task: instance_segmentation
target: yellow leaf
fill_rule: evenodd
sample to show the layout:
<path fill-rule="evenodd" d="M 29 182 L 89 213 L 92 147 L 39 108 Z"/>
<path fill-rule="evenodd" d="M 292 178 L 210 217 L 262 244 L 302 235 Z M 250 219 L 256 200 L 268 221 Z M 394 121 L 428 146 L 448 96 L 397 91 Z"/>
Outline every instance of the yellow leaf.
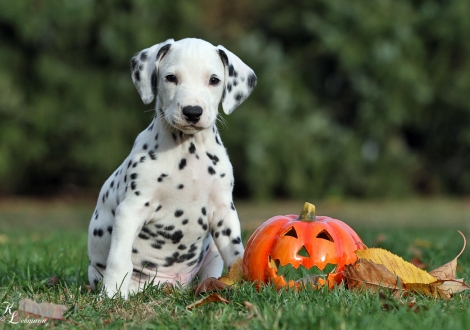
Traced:
<path fill-rule="evenodd" d="M 390 272 L 400 278 L 405 283 L 414 283 L 429 284 L 437 281 L 436 278 L 425 271 L 418 268 L 412 264 L 404 260 L 400 257 L 386 250 L 378 248 L 369 248 L 367 249 L 355 251 L 359 259 L 364 259 L 369 260 L 377 264 L 385 266 Z"/>
<path fill-rule="evenodd" d="M 238 258 L 233 264 L 228 273 L 225 275 L 219 278 L 218 280 L 228 285 L 232 285 L 243 280 L 243 260 L 242 258 Z"/>

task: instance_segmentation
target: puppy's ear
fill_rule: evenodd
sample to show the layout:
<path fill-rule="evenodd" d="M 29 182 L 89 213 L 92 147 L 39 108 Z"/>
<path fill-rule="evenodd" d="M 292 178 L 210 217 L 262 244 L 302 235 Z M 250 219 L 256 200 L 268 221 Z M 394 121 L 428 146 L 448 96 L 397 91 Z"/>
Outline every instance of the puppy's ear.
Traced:
<path fill-rule="evenodd" d="M 169 39 L 164 42 L 160 43 L 136 53 L 131 60 L 131 65 L 132 79 L 137 90 L 144 104 L 148 104 L 154 100 L 157 86 L 157 77 L 158 63 L 168 52 L 174 41 L 173 39 Z"/>
<path fill-rule="evenodd" d="M 217 46 L 217 50 L 225 68 L 225 82 L 223 95 L 221 100 L 223 109 L 226 114 L 230 114 L 237 107 L 250 95 L 257 82 L 257 78 L 253 70 L 244 63 L 241 59 L 221 45 Z"/>

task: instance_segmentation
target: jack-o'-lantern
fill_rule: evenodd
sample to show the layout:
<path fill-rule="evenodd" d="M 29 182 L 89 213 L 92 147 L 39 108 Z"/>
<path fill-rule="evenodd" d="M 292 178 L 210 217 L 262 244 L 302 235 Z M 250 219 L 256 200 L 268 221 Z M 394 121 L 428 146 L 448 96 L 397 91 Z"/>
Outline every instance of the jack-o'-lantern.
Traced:
<path fill-rule="evenodd" d="M 256 282 L 259 284 L 272 282 L 278 288 L 286 286 L 298 288 L 301 284 L 300 278 L 288 279 L 280 270 L 288 266 L 296 270 L 303 268 L 308 270 L 314 268 L 319 270 L 320 274 L 317 278 L 316 286 L 327 284 L 330 288 L 340 283 L 343 278 L 342 273 L 345 265 L 353 263 L 357 260 L 355 251 L 366 247 L 352 228 L 342 221 L 325 216 L 315 216 L 315 205 L 306 203 L 300 215 L 275 216 L 263 223 L 248 240 L 243 260 L 243 270 L 245 279 Z M 322 274 L 322 270 L 327 272 Z"/>

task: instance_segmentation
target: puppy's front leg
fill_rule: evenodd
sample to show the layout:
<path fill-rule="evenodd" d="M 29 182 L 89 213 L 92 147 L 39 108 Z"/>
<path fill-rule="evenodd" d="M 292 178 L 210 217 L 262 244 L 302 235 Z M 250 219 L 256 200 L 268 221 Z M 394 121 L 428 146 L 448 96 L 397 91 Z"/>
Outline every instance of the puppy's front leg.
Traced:
<path fill-rule="evenodd" d="M 211 230 L 214 241 L 227 267 L 230 268 L 232 265 L 238 258 L 243 257 L 244 249 L 241 238 L 240 222 L 235 208 L 231 202 L 226 202 L 225 207 L 218 208 L 214 215 L 211 225 Z"/>
<path fill-rule="evenodd" d="M 135 207 L 136 203 L 123 201 L 116 210 L 116 214 L 114 222 L 109 253 L 107 261 L 107 265 L 103 280 L 104 289 L 109 298 L 113 297 L 116 293 L 120 293 L 126 300 L 129 293 L 129 285 L 133 270 L 132 257 L 132 247 L 136 238 L 144 223 L 146 218 L 142 213 L 142 209 Z"/>

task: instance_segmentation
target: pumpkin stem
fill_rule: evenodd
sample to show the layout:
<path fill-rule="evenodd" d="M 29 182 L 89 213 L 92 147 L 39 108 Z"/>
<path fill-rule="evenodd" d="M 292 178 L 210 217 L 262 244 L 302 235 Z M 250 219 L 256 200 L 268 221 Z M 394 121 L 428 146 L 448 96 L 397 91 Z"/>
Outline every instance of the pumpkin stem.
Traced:
<path fill-rule="evenodd" d="M 315 211 L 315 207 L 314 205 L 307 202 L 304 205 L 302 210 L 299 216 L 298 220 L 305 221 L 314 221 L 316 220 Z"/>

